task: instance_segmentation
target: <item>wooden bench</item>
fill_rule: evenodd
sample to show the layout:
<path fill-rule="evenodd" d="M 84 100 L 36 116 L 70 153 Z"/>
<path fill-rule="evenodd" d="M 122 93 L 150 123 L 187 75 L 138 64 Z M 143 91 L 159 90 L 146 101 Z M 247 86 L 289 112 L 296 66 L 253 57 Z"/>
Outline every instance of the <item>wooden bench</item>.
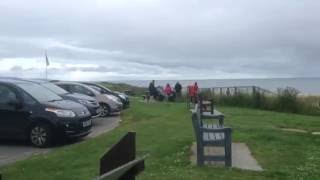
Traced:
<path fill-rule="evenodd" d="M 209 109 L 212 114 L 214 113 L 214 103 L 213 99 L 212 99 L 208 101 L 203 100 L 203 99 L 200 95 L 199 100 L 199 104 L 201 109 L 199 110 L 204 111 L 209 111 Z"/>
<path fill-rule="evenodd" d="M 98 180 L 134 180 L 137 175 L 144 170 L 145 166 L 144 159 L 145 161 L 146 156 L 140 158 L 136 158 L 136 140 L 134 132 L 129 132 L 116 144 L 106 153 L 103 156 L 100 160 L 100 176 L 95 179 Z"/>
<path fill-rule="evenodd" d="M 198 104 L 196 104 L 195 108 L 192 112 L 192 122 L 194 129 L 196 137 L 197 145 L 197 163 L 199 166 L 203 166 L 205 161 L 224 161 L 226 167 L 232 167 L 232 146 L 231 148 L 232 142 L 231 137 L 232 129 L 224 127 L 223 122 L 224 115 L 216 110 L 212 115 L 211 112 L 205 112 L 204 111 L 202 115 Z M 224 147 L 225 152 L 224 155 L 215 156 L 211 155 L 205 155 L 204 150 L 205 147 Z M 219 120 L 218 121 L 213 120 Z"/>
<path fill-rule="evenodd" d="M 218 120 L 218 123 L 222 128 L 224 124 L 224 118 L 225 118 L 224 114 L 223 114 L 217 110 L 215 109 L 214 108 L 213 113 L 210 111 L 202 111 L 200 107 L 199 108 L 200 104 L 196 104 L 193 110 L 192 108 L 191 111 L 193 113 L 199 113 L 198 116 L 199 114 L 199 119 L 203 120 L 200 122 L 202 123 L 204 119 L 205 120 L 212 120 L 210 121 Z M 215 124 L 217 123 L 213 122 L 211 123 Z M 200 116 L 201 114 L 201 118 Z"/>
<path fill-rule="evenodd" d="M 133 178 L 134 177 L 128 177 L 128 172 L 132 171 L 132 168 L 139 166 L 141 166 L 143 164 L 146 157 L 142 157 L 144 158 L 137 159 L 129 162 L 107 173 L 97 178 L 97 180 L 116 180 L 121 179 L 121 180 Z M 126 174 L 127 176 L 125 176 Z"/>

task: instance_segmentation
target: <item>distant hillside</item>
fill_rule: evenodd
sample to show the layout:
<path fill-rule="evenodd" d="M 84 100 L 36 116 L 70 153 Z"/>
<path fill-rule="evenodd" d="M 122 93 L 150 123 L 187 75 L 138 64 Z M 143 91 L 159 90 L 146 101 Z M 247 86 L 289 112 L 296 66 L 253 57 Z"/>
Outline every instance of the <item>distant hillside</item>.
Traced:
<path fill-rule="evenodd" d="M 121 92 L 130 91 L 131 91 L 133 95 L 141 95 L 145 93 L 146 90 L 147 92 L 147 88 L 145 88 L 134 86 L 128 84 L 122 83 L 116 83 L 104 82 L 100 82 L 100 84 L 105 86 L 111 89 L 112 90 Z"/>

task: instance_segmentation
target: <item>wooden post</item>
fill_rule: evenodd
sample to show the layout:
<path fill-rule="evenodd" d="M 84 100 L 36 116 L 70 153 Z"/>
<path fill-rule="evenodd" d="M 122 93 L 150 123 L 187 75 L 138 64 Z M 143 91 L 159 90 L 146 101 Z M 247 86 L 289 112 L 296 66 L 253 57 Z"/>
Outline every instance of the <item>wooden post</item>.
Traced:
<path fill-rule="evenodd" d="M 225 135 L 226 135 L 225 140 L 226 145 L 225 146 L 225 166 L 227 167 L 231 167 L 232 165 L 232 140 L 231 136 L 232 130 L 230 129 L 228 129 Z"/>
<path fill-rule="evenodd" d="M 123 165 L 136 159 L 136 148 L 135 133 L 133 132 L 129 132 L 100 159 L 100 176 L 101 176 L 113 170 L 114 170 Z M 136 175 L 140 172 L 144 170 L 145 166 L 144 165 L 144 160 L 127 171 L 126 174 L 122 175 L 120 179 L 127 180 L 134 180 Z"/>
<path fill-rule="evenodd" d="M 190 98 L 189 93 L 187 93 L 186 98 L 186 104 L 188 109 L 190 109 L 190 102 L 191 102 Z"/>
<path fill-rule="evenodd" d="M 230 90 L 228 86 L 226 93 L 228 97 L 229 95 L 230 97 Z"/>
<path fill-rule="evenodd" d="M 203 100 L 202 96 L 199 95 L 199 100 L 200 112 L 201 116 L 203 113 Z"/>
<path fill-rule="evenodd" d="M 256 93 L 256 87 L 254 86 L 253 85 L 252 90 L 253 95 L 257 94 Z"/>
<path fill-rule="evenodd" d="M 211 101 L 211 107 L 210 105 L 211 110 L 211 114 L 214 114 L 214 100 L 213 99 L 209 100 Z"/>

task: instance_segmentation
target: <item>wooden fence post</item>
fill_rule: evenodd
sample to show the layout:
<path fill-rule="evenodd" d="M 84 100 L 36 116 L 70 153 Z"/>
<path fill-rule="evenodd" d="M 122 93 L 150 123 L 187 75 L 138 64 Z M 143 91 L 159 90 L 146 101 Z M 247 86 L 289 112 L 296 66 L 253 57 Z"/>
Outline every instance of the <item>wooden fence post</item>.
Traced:
<path fill-rule="evenodd" d="M 253 95 L 257 94 L 256 93 L 256 87 L 255 86 L 251 87 L 253 88 L 252 91 Z"/>
<path fill-rule="evenodd" d="M 200 107 L 200 114 L 203 114 L 203 100 L 202 96 L 199 95 L 199 102 L 198 100 Z"/>
<path fill-rule="evenodd" d="M 230 90 L 228 86 L 226 93 L 228 97 L 229 95 L 230 97 Z"/>
<path fill-rule="evenodd" d="M 211 101 L 211 114 L 214 114 L 214 102 L 213 98 L 209 101 Z"/>

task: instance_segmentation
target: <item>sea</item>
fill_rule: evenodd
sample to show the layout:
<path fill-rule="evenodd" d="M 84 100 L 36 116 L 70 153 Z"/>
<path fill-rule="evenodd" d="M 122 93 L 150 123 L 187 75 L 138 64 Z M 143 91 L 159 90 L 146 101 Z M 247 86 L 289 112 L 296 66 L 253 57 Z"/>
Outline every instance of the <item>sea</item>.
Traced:
<path fill-rule="evenodd" d="M 300 95 L 320 95 L 320 78 L 271 78 L 269 79 L 217 79 L 195 80 L 155 80 L 157 86 L 164 86 L 168 83 L 173 86 L 178 81 L 185 87 L 194 83 L 197 82 L 200 88 L 224 87 L 247 86 L 257 86 L 277 93 L 277 89 L 280 88 L 292 87 L 300 91 Z M 122 83 L 126 83 L 132 85 L 142 87 L 148 87 L 150 80 L 131 80 L 127 81 L 121 81 Z"/>

